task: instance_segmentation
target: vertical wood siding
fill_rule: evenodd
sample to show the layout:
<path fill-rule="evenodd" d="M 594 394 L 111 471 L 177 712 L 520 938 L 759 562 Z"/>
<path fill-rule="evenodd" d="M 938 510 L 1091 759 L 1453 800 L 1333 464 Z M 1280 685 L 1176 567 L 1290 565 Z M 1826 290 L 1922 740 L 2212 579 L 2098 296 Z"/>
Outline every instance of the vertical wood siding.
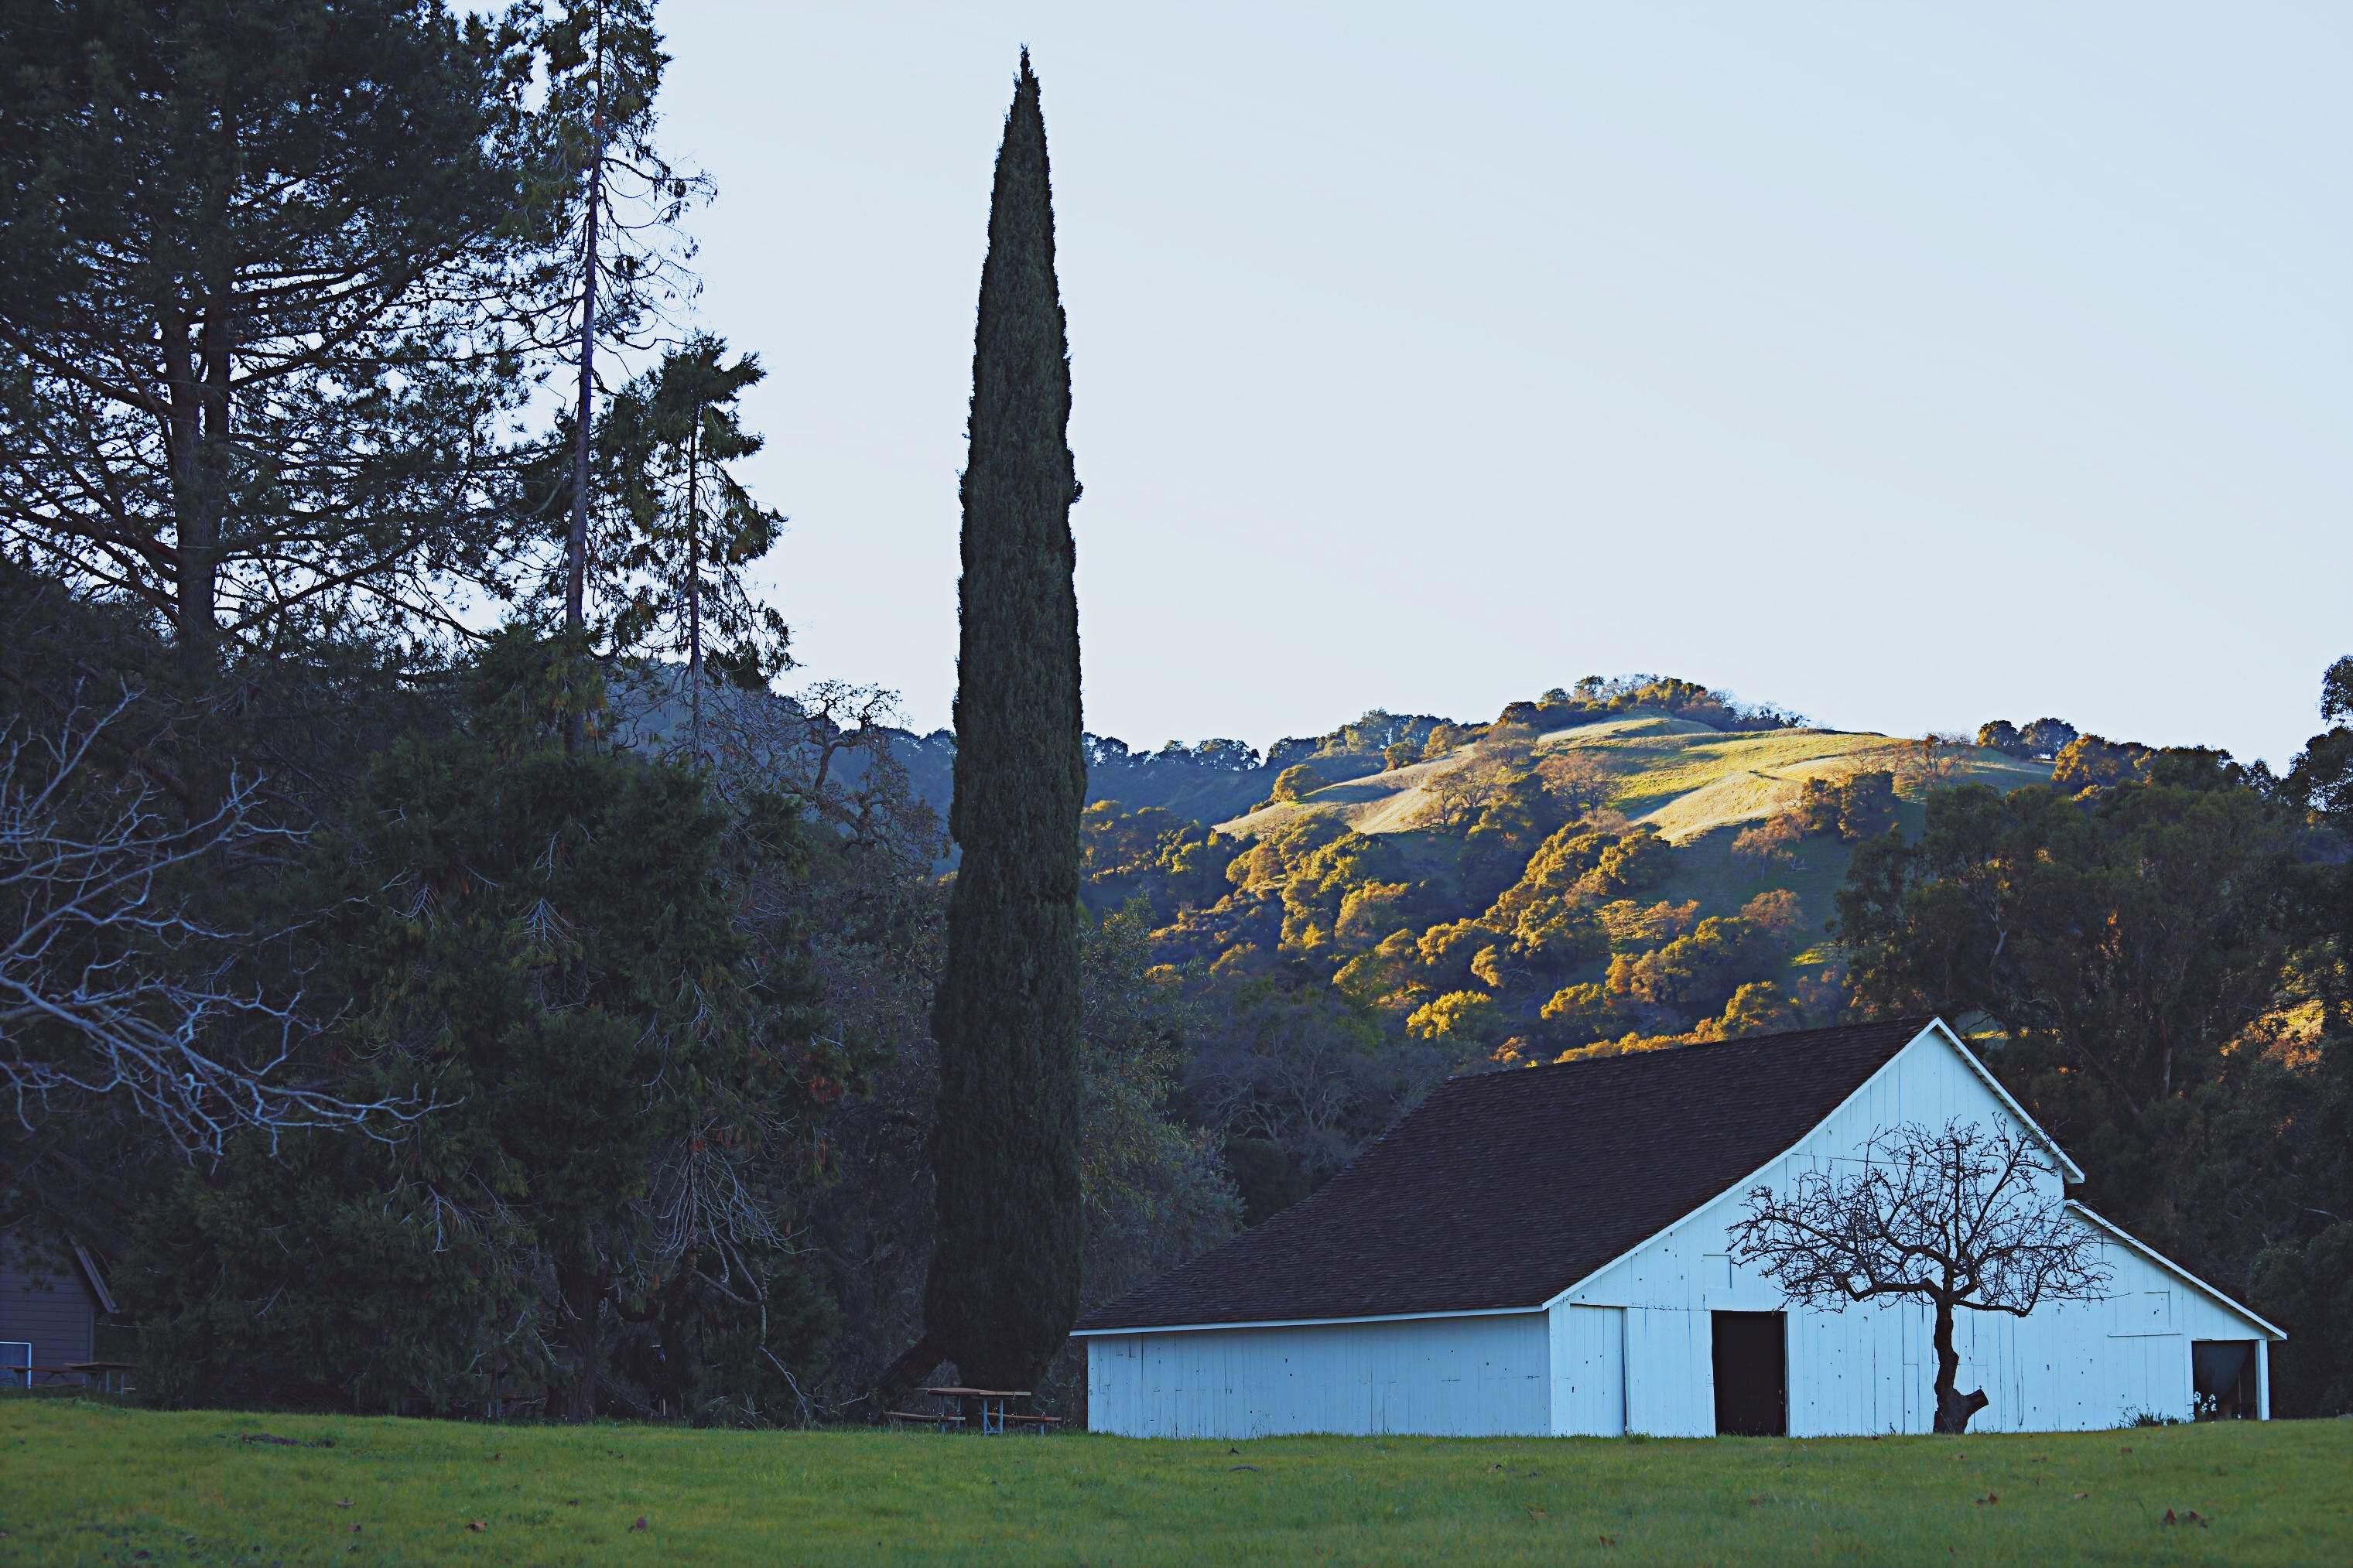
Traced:
<path fill-rule="evenodd" d="M 91 1360 L 95 1308 L 75 1263 L 59 1248 L 37 1248 L 22 1245 L 12 1236 L 0 1235 L 0 1342 L 31 1342 L 31 1360 L 35 1365 L 56 1366 Z"/>
<path fill-rule="evenodd" d="M 1956 1325 L 1963 1388 L 1982 1387 L 1992 1403 L 1972 1421 L 1972 1430 L 2076 1430 L 2116 1426 L 2143 1413 L 2187 1418 L 2191 1413 L 2190 1340 L 2255 1338 L 2254 1326 L 2131 1249 L 2103 1238 L 2103 1255 L 2114 1274 L 2105 1300 L 2042 1307 L 2029 1319 L 1964 1311 Z M 1626 1310 L 1626 1405 L 1630 1429 L 1664 1436 L 1713 1434 L 1712 1311 L 1780 1310 L 1780 1294 L 1768 1281 L 1731 1263 L 1728 1233 L 1744 1194 L 1730 1192 L 1604 1270 L 1553 1309 L 1555 1315 L 1606 1304 Z M 1933 1415 L 1934 1362 L 1927 1310 L 1901 1304 L 1834 1312 L 1788 1313 L 1788 1427 L 1792 1436 L 1928 1431 Z M 1852 1169 L 1872 1132 L 1909 1121 L 1939 1128 L 1947 1119 L 2006 1121 L 2008 1109 L 1948 1047 L 1930 1037 L 1910 1046 L 1781 1163 L 1779 1181 L 1804 1171 Z M 2056 1203 L 2064 1195 L 2058 1173 L 2040 1176 L 2045 1197 Z M 1572 1414 L 1556 1431 L 1587 1431 Z"/>
<path fill-rule="evenodd" d="M 1565 1306 L 1550 1314 L 1550 1364 L 1552 1383 L 1552 1432 L 1556 1435 L 1621 1436 L 1627 1429 L 1626 1392 L 1627 1311 L 1613 1306 Z"/>
<path fill-rule="evenodd" d="M 1134 1436 L 1236 1438 L 1303 1433 L 1462 1436 L 1544 1435 L 1552 1430 L 1546 1312 L 1290 1328 L 1219 1330 L 1096 1337 L 1088 1339 L 1088 1419 L 1095 1431 Z"/>

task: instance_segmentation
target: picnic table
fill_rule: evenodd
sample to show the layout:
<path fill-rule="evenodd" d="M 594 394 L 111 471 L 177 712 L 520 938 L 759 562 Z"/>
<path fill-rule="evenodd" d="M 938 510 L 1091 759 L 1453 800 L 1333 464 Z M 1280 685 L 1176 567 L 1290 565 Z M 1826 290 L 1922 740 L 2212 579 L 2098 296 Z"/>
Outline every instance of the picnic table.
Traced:
<path fill-rule="evenodd" d="M 52 1381 L 74 1376 L 82 1370 L 79 1366 L 14 1363 L 0 1365 L 0 1375 L 6 1378 L 6 1386 L 28 1389 L 35 1386 L 37 1379 Z"/>
<path fill-rule="evenodd" d="M 102 1393 L 121 1393 L 124 1391 L 126 1374 L 134 1369 L 134 1363 L 119 1361 L 90 1361 L 69 1364 L 68 1370 L 96 1379 Z"/>
<path fill-rule="evenodd" d="M 980 1431 L 986 1435 L 1003 1435 L 1007 1429 L 1008 1401 L 1030 1398 L 1033 1391 L 985 1389 L 959 1386 L 925 1387 L 918 1391 L 941 1399 L 944 1412 L 938 1422 L 944 1430 L 950 1424 L 961 1424 L 963 1416 L 944 1414 L 947 1401 L 977 1400 L 980 1411 Z M 1017 1426 L 1034 1426 L 1041 1432 L 1060 1423 L 1058 1418 L 1031 1415 L 1013 1415 L 1008 1418 Z"/>

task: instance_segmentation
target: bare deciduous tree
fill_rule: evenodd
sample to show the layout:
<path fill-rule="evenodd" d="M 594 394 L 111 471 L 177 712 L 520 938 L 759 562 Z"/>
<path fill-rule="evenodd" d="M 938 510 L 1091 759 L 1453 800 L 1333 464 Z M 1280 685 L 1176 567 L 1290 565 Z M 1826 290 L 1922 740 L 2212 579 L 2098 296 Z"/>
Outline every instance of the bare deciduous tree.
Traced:
<path fill-rule="evenodd" d="M 170 887 L 223 851 L 285 835 L 256 820 L 259 781 L 231 776 L 221 805 L 203 819 L 177 825 L 144 782 L 93 780 L 92 748 L 136 699 L 128 691 L 104 711 L 75 703 L 55 737 L 37 737 L 19 724 L 0 731 L 0 1089 L 13 1094 L 18 1122 L 29 1128 L 32 1107 L 63 1096 L 121 1096 L 170 1135 L 185 1152 L 217 1155 L 233 1131 L 353 1126 L 387 1134 L 430 1108 L 415 1098 L 351 1101 L 295 1081 L 289 1066 L 294 1046 L 309 1033 L 298 995 L 276 1001 L 233 973 L 237 952 L 255 939 L 195 919 Z"/>
<path fill-rule="evenodd" d="M 2024 1316 L 2044 1302 L 2096 1299 L 2111 1277 L 2094 1236 L 2035 1180 L 2047 1168 L 2034 1142 L 2018 1128 L 1992 1129 L 1955 1120 L 1935 1132 L 1913 1123 L 1878 1131 L 1865 1146 L 1861 1168 L 1850 1173 L 1802 1173 L 1783 1194 L 1761 1184 L 1747 1194 L 1743 1217 L 1731 1227 L 1736 1259 L 1760 1267 L 1792 1304 L 1841 1310 L 1849 1303 L 1911 1300 L 1934 1310 L 1936 1432 L 1958 1434 L 1989 1401 L 1982 1390 L 1961 1394 L 1953 1333 L 1956 1309 Z"/>
<path fill-rule="evenodd" d="M 1430 804 L 1429 817 L 1440 827 L 1450 830 L 1468 826 L 1504 792 L 1514 775 L 1509 762 L 1482 751 L 1474 751 L 1452 765 L 1434 772 L 1421 788 Z"/>
<path fill-rule="evenodd" d="M 1896 771 L 1900 782 L 1916 795 L 1959 783 L 1965 768 L 1976 750 L 1972 737 L 1957 732 L 1929 731 L 1915 740 L 1903 742 L 1901 758 Z"/>
<path fill-rule="evenodd" d="M 1556 747 L 1538 752 L 1534 770 L 1544 787 L 1574 821 L 1583 819 L 1606 805 L 1615 792 L 1619 781 L 1593 752 L 1576 748 Z"/>

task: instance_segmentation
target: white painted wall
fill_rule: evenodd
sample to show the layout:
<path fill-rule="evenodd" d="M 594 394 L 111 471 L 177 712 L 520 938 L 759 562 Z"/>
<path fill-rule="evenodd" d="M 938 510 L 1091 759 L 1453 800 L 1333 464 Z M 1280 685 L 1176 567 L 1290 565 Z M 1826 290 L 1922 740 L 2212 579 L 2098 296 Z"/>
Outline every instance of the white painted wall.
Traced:
<path fill-rule="evenodd" d="M 1551 1433 L 1565 1436 L 1621 1436 L 1627 1429 L 1626 1392 L 1627 1311 L 1616 1307 L 1565 1304 L 1550 1312 Z"/>
<path fill-rule="evenodd" d="M 2042 1307 L 2029 1319 L 1964 1311 L 1956 1325 L 1962 1389 L 1983 1387 L 1992 1403 L 1972 1421 L 1971 1430 L 2073 1430 L 2114 1426 L 2142 1412 L 2188 1418 L 2191 1408 L 2190 1340 L 2256 1338 L 2259 1329 L 2129 1247 L 2102 1238 L 2103 1255 L 2114 1274 L 2106 1300 Z M 1712 1311 L 1779 1310 L 1780 1293 L 1766 1279 L 1732 1263 L 1728 1233 L 1745 1194 L 1732 1191 L 1604 1269 L 1554 1305 L 1555 1317 L 1603 1305 L 1625 1310 L 1625 1404 L 1630 1429 L 1664 1436 L 1713 1434 Z M 1934 1361 L 1927 1309 L 1902 1304 L 1835 1312 L 1790 1312 L 1788 1347 L 1788 1424 L 1792 1436 L 1927 1431 L 1932 1424 Z M 1909 1121 L 1937 1128 L 1949 1119 L 2000 1121 L 2010 1111 L 1952 1047 L 1931 1035 L 1910 1045 L 1778 1164 L 1776 1184 L 1804 1170 L 1852 1167 L 1872 1132 Z M 1589 1431 L 1589 1415 L 1556 1399 L 1556 1432 Z M 2063 1179 L 2054 1168 L 2039 1177 L 2046 1198 L 2063 1202 Z"/>
<path fill-rule="evenodd" d="M 1551 1317 L 1542 1310 L 1516 1314 L 1285 1328 L 1215 1330 L 1092 1337 L 1088 1340 L 1088 1421 L 1093 1431 L 1134 1436 L 1237 1438 L 1302 1433 L 1464 1436 L 1544 1435 L 1554 1429 L 1547 1372 Z"/>

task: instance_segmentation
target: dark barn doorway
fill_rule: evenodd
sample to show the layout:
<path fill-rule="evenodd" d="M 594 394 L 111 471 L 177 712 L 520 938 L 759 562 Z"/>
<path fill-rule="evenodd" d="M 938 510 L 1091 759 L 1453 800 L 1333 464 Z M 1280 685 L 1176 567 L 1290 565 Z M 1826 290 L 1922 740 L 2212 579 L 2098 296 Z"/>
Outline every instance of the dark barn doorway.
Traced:
<path fill-rule="evenodd" d="M 2260 1417 L 2256 1342 L 2252 1340 L 2191 1342 L 2195 1417 L 2199 1419 L 2254 1419 Z"/>
<path fill-rule="evenodd" d="M 1716 1431 L 1718 1435 L 1783 1436 L 1787 1435 L 1786 1321 L 1784 1312 L 1716 1311 L 1711 1313 Z"/>

